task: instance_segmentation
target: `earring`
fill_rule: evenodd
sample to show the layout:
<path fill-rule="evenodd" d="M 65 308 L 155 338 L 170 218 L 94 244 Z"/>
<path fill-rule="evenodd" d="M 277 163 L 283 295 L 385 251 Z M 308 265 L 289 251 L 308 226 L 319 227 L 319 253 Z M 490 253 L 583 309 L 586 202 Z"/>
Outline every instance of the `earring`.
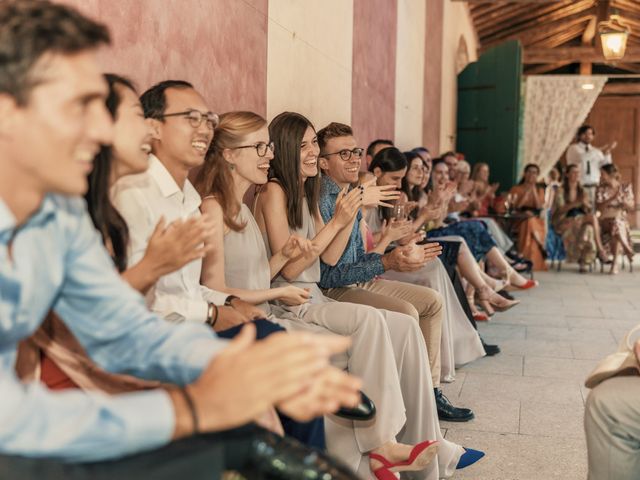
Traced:
<path fill-rule="evenodd" d="M 229 165 L 229 169 L 233 171 L 235 169 L 235 165 L 230 163 Z"/>

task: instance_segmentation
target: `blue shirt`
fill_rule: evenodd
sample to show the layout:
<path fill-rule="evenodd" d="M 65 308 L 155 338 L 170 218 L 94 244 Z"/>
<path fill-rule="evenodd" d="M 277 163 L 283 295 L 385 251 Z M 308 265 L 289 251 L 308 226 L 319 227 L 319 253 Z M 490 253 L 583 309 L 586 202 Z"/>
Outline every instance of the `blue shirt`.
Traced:
<path fill-rule="evenodd" d="M 105 394 L 77 391 L 50 392 L 38 382 L 22 385 L 14 371 L 18 342 L 34 333 L 50 309 L 54 310 L 70 329 L 92 359 L 106 370 L 178 384 L 193 382 L 213 357 L 225 344 L 206 326 L 194 323 L 172 324 L 147 311 L 141 296 L 120 278 L 89 217 L 83 199 L 49 195 L 44 200 L 38 212 L 17 229 L 15 217 L 0 198 L 0 453 L 37 457 L 51 457 L 71 461 L 90 461 L 117 457 L 162 446 L 170 441 L 175 425 L 174 411 L 167 393 L 161 389 L 110 396 Z M 11 240 L 11 258 L 8 248 Z"/>
<path fill-rule="evenodd" d="M 362 215 L 359 211 L 355 220 L 350 237 L 343 253 L 337 264 L 334 267 L 321 262 L 321 276 L 320 287 L 325 288 L 337 288 L 369 281 L 385 272 L 380 254 L 374 253 L 367 254 L 365 251 L 360 226 Z M 321 181 L 321 190 L 319 204 L 321 216 L 326 224 L 334 216 L 337 197 L 341 189 L 331 178 L 323 174 Z"/>

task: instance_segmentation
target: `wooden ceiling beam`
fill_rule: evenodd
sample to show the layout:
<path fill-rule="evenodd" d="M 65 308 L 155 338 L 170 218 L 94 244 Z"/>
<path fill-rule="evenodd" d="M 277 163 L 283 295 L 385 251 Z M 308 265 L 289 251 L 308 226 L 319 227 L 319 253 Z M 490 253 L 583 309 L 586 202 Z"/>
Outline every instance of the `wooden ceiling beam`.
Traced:
<path fill-rule="evenodd" d="M 525 11 L 521 13 L 517 19 L 509 25 L 495 24 L 490 27 L 486 27 L 483 29 L 478 29 L 478 28 L 474 21 L 480 40 L 484 40 L 502 31 L 518 31 L 529 26 L 528 22 L 534 21 L 560 8 L 574 4 L 574 0 L 562 0 L 551 5 L 538 6 L 534 7 L 528 6 L 529 8 Z"/>
<path fill-rule="evenodd" d="M 587 22 L 580 22 L 573 25 L 567 26 L 563 29 L 546 38 L 543 39 L 533 44 L 528 45 L 526 48 L 553 48 L 558 47 L 570 41 L 583 35 Z"/>
<path fill-rule="evenodd" d="M 615 67 L 621 69 L 626 70 L 632 73 L 636 73 L 636 74 L 640 73 L 640 64 L 636 64 L 624 62 L 625 63 L 617 63 L 616 62 Z"/>
<path fill-rule="evenodd" d="M 524 48 L 523 60 L 525 64 L 538 64 L 555 63 L 565 61 L 572 63 L 588 62 L 593 63 L 607 63 L 605 60 L 601 50 L 597 48 L 589 46 L 577 46 L 573 47 L 541 48 Z M 640 48 L 628 48 L 624 58 L 625 63 L 631 63 L 640 62 Z"/>
<path fill-rule="evenodd" d="M 615 8 L 624 9 L 631 12 L 635 12 L 640 14 L 640 5 L 634 0 L 611 0 L 611 6 Z"/>
<path fill-rule="evenodd" d="M 545 64 L 533 65 L 525 68 L 524 75 L 534 75 L 547 73 L 557 69 L 571 64 L 571 62 L 557 62 L 552 64 Z"/>
<path fill-rule="evenodd" d="M 521 5 L 512 5 L 490 13 L 482 15 L 474 23 L 480 39 L 489 35 L 494 31 L 502 29 L 507 25 L 513 25 L 513 21 L 519 22 L 520 16 L 527 12 L 535 11 L 540 7 L 536 6 L 532 6 L 527 4 Z"/>
<path fill-rule="evenodd" d="M 535 18 L 525 23 L 502 31 L 495 35 L 480 39 L 482 44 L 496 44 L 512 38 L 520 38 L 530 36 L 535 36 L 542 30 L 553 29 L 562 24 L 577 18 L 581 18 L 588 14 L 595 14 L 593 7 L 593 0 L 580 0 L 555 10 L 543 16 Z"/>
<path fill-rule="evenodd" d="M 567 29 L 572 27 L 577 24 L 585 24 L 591 19 L 591 14 L 582 12 L 565 18 L 563 20 L 540 26 L 535 29 L 530 29 L 525 32 L 516 33 L 507 38 L 502 38 L 482 45 L 482 51 L 511 39 L 519 39 L 525 48 L 538 42 L 557 34 L 561 33 Z"/>

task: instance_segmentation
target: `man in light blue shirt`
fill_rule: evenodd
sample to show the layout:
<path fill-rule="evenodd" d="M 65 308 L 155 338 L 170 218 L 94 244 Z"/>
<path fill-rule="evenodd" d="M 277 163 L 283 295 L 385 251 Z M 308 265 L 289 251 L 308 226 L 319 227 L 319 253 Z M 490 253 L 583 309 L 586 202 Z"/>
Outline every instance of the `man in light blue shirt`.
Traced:
<path fill-rule="evenodd" d="M 302 420 L 337 409 L 340 404 L 357 405 L 359 382 L 328 367 L 328 356 L 348 346 L 342 338 L 328 339 L 297 335 L 276 335 L 256 345 L 254 328 L 248 327 L 231 343 L 222 342 L 206 325 L 189 323 L 173 325 L 146 310 L 142 297 L 120 279 L 87 214 L 84 202 L 79 197 L 87 188 L 86 176 L 101 144 L 110 144 L 113 127 L 105 106 L 106 88 L 95 57 L 99 46 L 110 41 L 107 29 L 64 6 L 33 0 L 10 0 L 0 3 L 0 47 L 3 53 L 0 77 L 0 455 L 52 458 L 72 462 L 89 462 L 122 457 L 167 446 L 172 441 L 199 433 L 218 432 L 249 423 L 273 405 Z M 20 384 L 14 371 L 18 342 L 33 333 L 51 308 L 61 317 L 95 362 L 108 371 L 126 373 L 171 384 L 165 388 L 113 396 L 81 391 L 51 392 L 39 384 Z M 251 428 L 245 436 L 249 444 L 271 438 Z M 212 452 L 209 476 L 221 468 Z M 293 469 L 297 461 L 288 451 L 285 460 Z M 0 478 L 4 469 L 10 457 L 0 457 Z M 14 478 L 22 478 L 9 468 Z"/>

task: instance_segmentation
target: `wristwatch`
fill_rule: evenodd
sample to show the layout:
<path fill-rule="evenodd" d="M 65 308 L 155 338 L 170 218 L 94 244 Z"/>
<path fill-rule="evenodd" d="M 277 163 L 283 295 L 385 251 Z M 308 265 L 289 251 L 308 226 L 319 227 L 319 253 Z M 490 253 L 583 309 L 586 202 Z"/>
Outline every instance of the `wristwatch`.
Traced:
<path fill-rule="evenodd" d="M 239 297 L 233 295 L 229 295 L 225 300 L 224 302 L 224 306 L 228 306 L 233 308 L 232 302 L 234 299 L 238 299 Z"/>

